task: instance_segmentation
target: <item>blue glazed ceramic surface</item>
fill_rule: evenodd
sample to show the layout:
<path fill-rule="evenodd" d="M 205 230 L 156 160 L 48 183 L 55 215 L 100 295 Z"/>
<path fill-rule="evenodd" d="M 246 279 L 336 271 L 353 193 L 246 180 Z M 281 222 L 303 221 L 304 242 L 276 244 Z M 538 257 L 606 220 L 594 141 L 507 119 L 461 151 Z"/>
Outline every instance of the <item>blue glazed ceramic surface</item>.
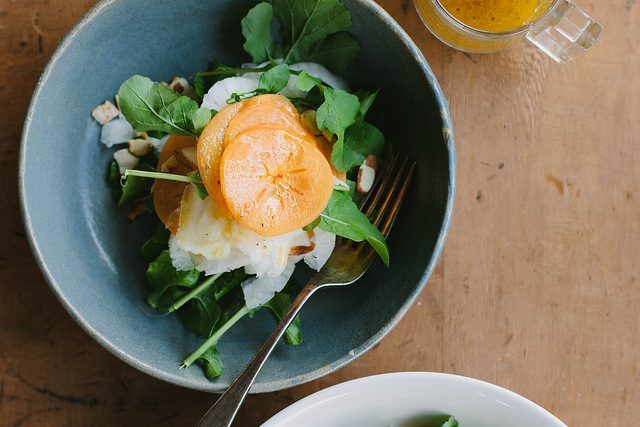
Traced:
<path fill-rule="evenodd" d="M 235 65 L 249 60 L 241 48 L 240 19 L 255 2 L 244 0 L 110 0 L 99 3 L 74 27 L 53 56 L 35 91 L 25 124 L 20 161 L 20 187 L 24 220 L 36 259 L 55 294 L 74 319 L 104 347 L 129 364 L 153 376 L 178 385 L 211 392 L 222 391 L 249 360 L 274 326 L 269 317 L 246 319 L 225 336 L 219 346 L 227 368 L 216 381 L 208 381 L 198 366 L 180 371 L 178 363 L 201 343 L 199 338 L 185 331 L 175 316 L 152 318 L 142 311 L 145 295 L 144 264 L 138 249 L 150 232 L 127 221 L 111 200 L 104 175 L 112 153 L 98 142 L 100 128 L 89 115 L 93 107 L 114 96 L 121 82 L 134 73 L 165 81 L 175 75 L 188 76 L 205 68 L 211 58 Z M 395 21 L 372 1 L 342 0 L 352 13 L 354 34 L 362 47 L 361 55 L 346 75 L 353 87 L 382 89 L 372 116 L 396 149 L 419 161 L 410 192 L 390 239 L 391 270 L 378 263 L 353 287 L 319 292 L 302 311 L 303 344 L 297 347 L 279 346 L 263 368 L 251 392 L 266 392 L 294 386 L 332 372 L 368 350 L 396 325 L 426 283 L 440 254 L 450 222 L 455 190 L 455 153 L 447 103 L 422 54 Z M 188 19 L 177 20 L 176 8 Z"/>

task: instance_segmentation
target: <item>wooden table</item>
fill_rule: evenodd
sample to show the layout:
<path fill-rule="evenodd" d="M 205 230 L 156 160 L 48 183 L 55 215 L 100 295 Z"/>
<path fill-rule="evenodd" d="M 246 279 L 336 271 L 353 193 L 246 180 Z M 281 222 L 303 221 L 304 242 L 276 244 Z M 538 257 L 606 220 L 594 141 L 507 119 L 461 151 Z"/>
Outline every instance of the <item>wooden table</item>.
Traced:
<path fill-rule="evenodd" d="M 344 369 L 319 380 L 286 391 L 249 397 L 238 420 L 239 427 L 257 425 L 284 407 L 313 392 L 343 381 L 389 371 L 445 371 L 479 378 L 507 387 L 543 405 L 572 426 L 617 426 L 640 419 L 640 2 L 625 0 L 611 2 L 584 0 L 579 2 L 605 25 L 603 39 L 593 52 L 566 66 L 556 65 L 534 49 L 521 44 L 511 50 L 488 56 L 470 55 L 447 48 L 433 38 L 421 24 L 409 0 L 383 0 L 382 4 L 401 24 L 421 47 L 450 101 L 458 152 L 458 192 L 453 223 L 443 256 L 424 293 L 398 327 L 374 349 Z M 192 426 L 215 397 L 159 382 L 124 364 L 99 346 L 72 321 L 48 289 L 30 253 L 19 214 L 16 175 L 21 126 L 31 92 L 42 69 L 64 32 L 93 4 L 95 0 L 0 0 L 0 187 L 3 200 L 0 221 L 0 426 L 118 426 L 123 425 Z"/>

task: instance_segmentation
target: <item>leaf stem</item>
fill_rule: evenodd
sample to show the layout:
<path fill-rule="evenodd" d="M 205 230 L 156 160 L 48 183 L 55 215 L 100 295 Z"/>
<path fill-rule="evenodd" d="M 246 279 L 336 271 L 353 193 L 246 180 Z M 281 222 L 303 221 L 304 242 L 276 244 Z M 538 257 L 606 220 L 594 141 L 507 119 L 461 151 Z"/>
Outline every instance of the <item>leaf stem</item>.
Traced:
<path fill-rule="evenodd" d="M 134 176 L 146 178 L 161 179 L 182 182 L 197 184 L 202 184 L 202 180 L 194 177 L 176 174 L 158 172 L 146 171 L 138 170 L 126 169 L 123 175 L 124 179 L 129 176 Z"/>
<path fill-rule="evenodd" d="M 257 68 L 229 68 L 217 70 L 208 71 L 200 72 L 196 73 L 197 76 L 212 76 L 219 75 L 253 73 L 264 72 L 268 71 L 273 68 L 280 64 L 270 64 L 265 66 Z M 293 70 L 289 69 L 290 73 L 296 75 L 298 75 L 302 72 L 298 70 Z"/>
<path fill-rule="evenodd" d="M 187 368 L 202 356 L 209 348 L 217 343 L 224 333 L 232 327 L 236 323 L 251 311 L 244 305 L 240 310 L 225 323 L 197 349 L 182 362 L 181 368 Z"/>
<path fill-rule="evenodd" d="M 257 68 L 228 68 L 217 70 L 201 72 L 196 73 L 196 75 L 201 76 L 210 76 L 230 74 L 248 73 L 261 72 L 267 71 L 275 65 L 270 64 L 263 67 Z"/>
<path fill-rule="evenodd" d="M 168 312 L 172 312 L 177 310 L 185 304 L 190 300 L 202 292 L 210 287 L 210 286 L 223 274 L 219 273 L 208 278 L 189 292 L 173 303 L 169 308 Z"/>

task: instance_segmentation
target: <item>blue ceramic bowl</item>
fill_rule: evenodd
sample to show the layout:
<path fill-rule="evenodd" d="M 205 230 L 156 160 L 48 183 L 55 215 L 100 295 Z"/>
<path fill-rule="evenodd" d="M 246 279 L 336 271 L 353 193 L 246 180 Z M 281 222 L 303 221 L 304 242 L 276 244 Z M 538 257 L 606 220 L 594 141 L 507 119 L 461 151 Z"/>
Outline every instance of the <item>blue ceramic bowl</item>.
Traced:
<path fill-rule="evenodd" d="M 222 391 L 249 360 L 273 327 L 271 319 L 246 319 L 225 336 L 219 347 L 227 366 L 222 376 L 213 382 L 206 379 L 198 365 L 183 371 L 178 366 L 183 357 L 199 346 L 201 340 L 184 329 L 175 316 L 151 317 L 142 310 L 147 290 L 144 278 L 145 264 L 138 252 L 149 231 L 127 221 L 111 200 L 104 175 L 112 153 L 98 142 L 100 128 L 89 115 L 93 107 L 114 96 L 122 81 L 137 73 L 160 81 L 176 75 L 189 76 L 205 67 L 214 58 L 236 65 L 249 60 L 241 48 L 240 20 L 256 1 L 240 0 L 105 0 L 98 4 L 72 29 L 53 56 L 37 86 L 25 123 L 20 162 L 20 187 L 24 219 L 36 259 L 55 294 L 74 319 L 104 347 L 129 364 L 160 379 L 189 388 L 213 392 Z M 343 0 L 353 16 L 352 30 L 363 50 L 346 75 L 354 87 L 381 88 L 373 117 L 395 147 L 418 161 L 417 174 L 389 242 L 392 260 L 389 271 L 379 262 L 354 286 L 344 289 L 328 290 L 316 295 L 302 311 L 303 345 L 291 348 L 281 345 L 268 360 L 251 392 L 265 392 L 286 388 L 321 377 L 352 361 L 382 339 L 398 322 L 420 292 L 437 262 L 450 221 L 455 187 L 455 153 L 448 109 L 440 88 L 423 55 L 396 22 L 373 1 Z"/>

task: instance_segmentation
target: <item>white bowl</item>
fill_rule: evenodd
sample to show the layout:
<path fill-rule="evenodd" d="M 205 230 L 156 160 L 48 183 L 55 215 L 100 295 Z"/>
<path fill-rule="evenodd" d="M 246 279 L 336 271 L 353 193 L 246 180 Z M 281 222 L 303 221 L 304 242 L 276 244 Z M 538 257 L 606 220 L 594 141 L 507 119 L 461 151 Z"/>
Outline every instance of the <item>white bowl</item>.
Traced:
<path fill-rule="evenodd" d="M 306 397 L 285 409 L 266 422 L 262 427 L 350 427 L 359 426 L 376 427 L 399 426 L 428 414 L 443 413 L 455 416 L 461 427 L 567 427 L 564 423 L 540 406 L 515 393 L 501 387 L 479 380 L 450 374 L 419 372 L 402 372 L 365 377 L 333 386 Z"/>

